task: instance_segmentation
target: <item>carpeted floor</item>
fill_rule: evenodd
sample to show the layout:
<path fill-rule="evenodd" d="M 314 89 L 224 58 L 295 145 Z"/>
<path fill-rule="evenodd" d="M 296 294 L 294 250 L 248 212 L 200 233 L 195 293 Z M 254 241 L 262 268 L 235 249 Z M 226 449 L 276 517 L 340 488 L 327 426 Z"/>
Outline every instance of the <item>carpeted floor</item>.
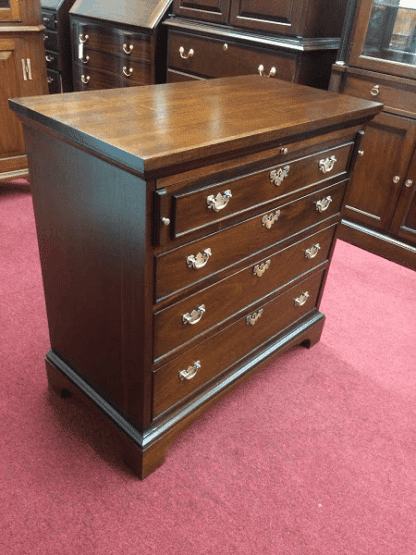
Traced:
<path fill-rule="evenodd" d="M 299 348 L 274 361 L 206 413 L 179 437 L 169 450 L 165 464 L 142 483 L 117 459 L 112 441 L 102 427 L 71 400 L 63 400 L 48 392 L 43 359 L 49 343 L 30 194 L 27 186 L 0 184 L 0 553 L 6 555 L 212 555 L 416 555 L 416 273 L 338 241 L 321 309 L 328 316 L 321 342 L 310 350 Z"/>

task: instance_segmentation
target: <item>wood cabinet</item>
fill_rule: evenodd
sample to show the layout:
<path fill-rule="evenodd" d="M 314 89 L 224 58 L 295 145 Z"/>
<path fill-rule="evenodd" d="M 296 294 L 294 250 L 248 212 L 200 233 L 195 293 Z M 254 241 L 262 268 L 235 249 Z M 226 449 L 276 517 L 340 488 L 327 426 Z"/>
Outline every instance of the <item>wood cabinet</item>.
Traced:
<path fill-rule="evenodd" d="M 414 38 L 416 34 L 416 9 L 405 2 L 364 1 L 350 2 L 338 61 L 333 67 L 330 86 L 331 90 L 362 98 L 376 99 L 384 104 L 384 110 L 369 125 L 362 144 L 361 155 L 356 165 L 347 201 L 341 234 L 342 238 L 364 248 L 409 267 L 416 268 L 416 230 L 414 162 L 416 143 L 416 62 Z"/>
<path fill-rule="evenodd" d="M 28 173 L 24 142 L 20 123 L 10 110 L 8 104 L 8 99 L 17 97 L 43 94 L 47 93 L 46 71 L 43 40 L 43 27 L 41 23 L 39 2 L 10 0 L 3 0 L 0 4 L 0 72 L 1 76 L 0 105 L 0 181 L 8 180 L 19 177 L 27 177 Z"/>
<path fill-rule="evenodd" d="M 168 31 L 168 65 L 167 78 L 168 82 L 228 76 L 258 74 L 267 77 L 273 77 L 321 88 L 327 88 L 332 64 L 335 60 L 346 4 L 345 0 L 331 2 L 316 0 L 302 0 L 297 3 L 285 0 L 274 1 L 232 0 L 197 0 L 193 3 L 186 0 L 173 0 L 174 17 L 167 20 Z"/>
<path fill-rule="evenodd" d="M 278 80 L 240 77 L 51 96 L 46 99 L 13 101 L 12 106 L 24 123 L 33 180 L 32 186 L 51 343 L 47 358 L 48 383 L 59 393 L 78 395 L 104 414 L 119 438 L 121 454 L 142 478 L 162 463 L 171 441 L 185 426 L 267 360 L 295 345 L 311 346 L 319 339 L 325 317 L 319 309 L 348 181 L 365 123 L 381 109 L 381 105 Z"/>
<path fill-rule="evenodd" d="M 131 0 L 118 5 L 105 1 L 77 0 L 70 11 L 74 90 L 92 90 L 147 85 L 164 82 L 166 78 L 166 30 L 160 25 L 170 10 L 171 0 Z"/>
<path fill-rule="evenodd" d="M 47 67 L 49 93 L 55 93 L 68 92 L 73 90 L 72 81 L 72 64 L 69 22 L 69 10 L 73 5 L 75 0 L 41 0 L 42 15 L 42 19 L 46 29 L 44 33 L 45 47 L 45 56 Z"/>

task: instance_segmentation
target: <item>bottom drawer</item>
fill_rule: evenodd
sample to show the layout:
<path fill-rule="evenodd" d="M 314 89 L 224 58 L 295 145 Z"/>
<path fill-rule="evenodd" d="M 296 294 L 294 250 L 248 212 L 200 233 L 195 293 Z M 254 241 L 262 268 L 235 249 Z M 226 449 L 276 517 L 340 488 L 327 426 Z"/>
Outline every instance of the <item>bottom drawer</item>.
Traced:
<path fill-rule="evenodd" d="M 231 366 L 308 313 L 316 308 L 318 298 L 324 272 L 319 272 L 298 284 L 281 295 L 250 312 L 246 312 L 243 317 L 233 324 L 199 344 L 195 347 L 154 372 L 153 395 L 153 417 L 157 416 L 189 395 Z"/>

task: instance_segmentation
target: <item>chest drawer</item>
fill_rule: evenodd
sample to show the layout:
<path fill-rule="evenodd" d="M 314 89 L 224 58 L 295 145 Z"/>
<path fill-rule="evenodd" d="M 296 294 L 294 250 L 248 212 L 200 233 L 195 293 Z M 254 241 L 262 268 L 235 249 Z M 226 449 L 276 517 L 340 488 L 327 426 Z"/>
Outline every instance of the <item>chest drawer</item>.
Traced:
<path fill-rule="evenodd" d="M 131 81 L 138 85 L 149 84 L 151 77 L 151 64 L 145 61 L 136 61 L 132 59 L 123 58 L 86 48 L 84 50 L 84 61 L 83 66 L 88 70 L 91 68 L 104 70 L 118 75 L 121 79 Z"/>
<path fill-rule="evenodd" d="M 345 86 L 343 92 L 348 95 L 354 96 L 383 103 L 387 109 L 390 108 L 416 113 L 416 88 L 413 86 L 396 82 L 384 80 L 377 75 L 375 76 L 370 72 L 363 74 L 348 74 L 346 77 Z"/>
<path fill-rule="evenodd" d="M 168 57 L 168 67 L 181 71 L 193 73 L 207 77 L 219 77 L 261 73 L 258 68 L 263 65 L 263 73 L 267 75 L 274 68 L 272 74 L 278 78 L 289 81 L 294 80 L 296 69 L 296 55 L 274 50 L 256 49 L 252 47 L 201 36 L 170 32 L 169 36 Z"/>
<path fill-rule="evenodd" d="M 271 339 L 293 323 L 315 309 L 322 281 L 323 274 L 320 272 L 303 281 L 279 296 L 252 311 L 246 311 L 238 321 L 204 341 L 182 355 L 158 369 L 154 374 L 153 401 L 153 417 L 157 416 L 203 386 L 238 361 Z"/>
<path fill-rule="evenodd" d="M 326 188 L 286 204 L 275 204 L 266 212 L 220 232 L 212 234 L 201 240 L 195 241 L 156 257 L 156 298 L 160 299 L 178 290 L 182 289 L 226 268 L 301 231 L 321 222 L 339 212 L 344 197 L 346 181 Z"/>
<path fill-rule="evenodd" d="M 336 228 L 332 226 L 321 231 L 267 257 L 254 260 L 249 266 L 211 286 L 155 314 L 154 319 L 154 359 L 157 359 L 180 345 L 192 340 L 197 336 L 276 290 L 300 275 L 310 271 L 327 260 L 335 229 Z"/>
<path fill-rule="evenodd" d="M 44 42 L 45 50 L 57 52 L 59 48 L 58 45 L 58 37 L 57 33 L 49 30 L 44 31 Z"/>
<path fill-rule="evenodd" d="M 56 15 L 54 12 L 44 11 L 42 10 L 41 14 L 42 16 L 42 20 L 43 24 L 47 30 L 56 30 L 57 24 Z"/>
<path fill-rule="evenodd" d="M 53 70 L 58 71 L 59 69 L 59 56 L 58 54 L 54 52 L 46 51 L 45 53 L 45 57 L 47 68 Z"/>
<path fill-rule="evenodd" d="M 336 177 L 340 178 L 345 177 L 354 143 L 350 142 L 344 145 L 319 152 L 311 155 L 270 166 L 260 171 L 194 191 L 173 194 L 173 225 L 172 230 L 175 237 L 188 233 L 194 230 L 245 211 L 249 209 L 254 205 L 260 205 L 309 188 L 324 180 Z"/>

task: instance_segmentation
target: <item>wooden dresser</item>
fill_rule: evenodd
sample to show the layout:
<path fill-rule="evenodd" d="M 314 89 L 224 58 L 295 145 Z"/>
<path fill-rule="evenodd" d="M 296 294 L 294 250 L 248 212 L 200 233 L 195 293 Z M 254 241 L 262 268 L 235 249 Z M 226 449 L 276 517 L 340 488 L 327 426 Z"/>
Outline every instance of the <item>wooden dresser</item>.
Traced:
<path fill-rule="evenodd" d="M 167 82 L 242 75 L 259 74 L 265 77 L 273 77 L 325 89 L 328 85 L 332 64 L 335 60 L 346 7 L 346 0 L 300 0 L 296 2 L 283 0 L 264 1 L 247 0 L 173 0 L 173 16 L 164 22 L 168 29 L 168 63 Z"/>
<path fill-rule="evenodd" d="M 278 80 L 241 77 L 101 91 L 11 101 L 11 105 L 24 123 L 32 180 L 33 195 L 51 341 L 46 363 L 51 386 L 59 392 L 79 394 L 102 412 L 120 436 L 120 448 L 128 464 L 143 478 L 160 465 L 173 438 L 205 409 L 271 357 L 295 345 L 311 346 L 319 340 L 324 320 L 319 308 L 346 189 L 366 121 L 380 111 L 382 105 Z"/>
<path fill-rule="evenodd" d="M 161 24 L 170 10 L 171 0 L 128 0 L 120 3 L 103 0 L 77 0 L 70 11 L 70 19 L 72 42 L 73 70 L 74 90 L 92 90 L 145 85 L 166 82 L 166 31 Z"/>
<path fill-rule="evenodd" d="M 44 28 L 42 24 L 40 0 L 0 0 L 0 159 L 0 182 L 28 176 L 27 162 L 21 124 L 9 109 L 8 104 L 8 98 L 44 94 L 48 93 L 43 35 Z"/>
<path fill-rule="evenodd" d="M 361 155 L 357 163 L 347 201 L 341 233 L 342 238 L 358 246 L 401 264 L 416 269 L 416 4 L 408 2 L 387 2 L 383 0 L 350 0 L 347 16 L 337 63 L 333 67 L 330 85 L 331 90 L 366 99 L 376 99 L 384 104 L 383 112 L 371 122 L 360 150 Z"/>
<path fill-rule="evenodd" d="M 69 22 L 69 10 L 73 5 L 75 0 L 41 0 L 42 15 L 42 19 L 46 29 L 44 34 L 45 44 L 45 55 L 47 67 L 48 79 L 49 93 L 54 93 L 69 92 L 73 90 L 72 83 L 72 71 L 71 48 Z"/>

